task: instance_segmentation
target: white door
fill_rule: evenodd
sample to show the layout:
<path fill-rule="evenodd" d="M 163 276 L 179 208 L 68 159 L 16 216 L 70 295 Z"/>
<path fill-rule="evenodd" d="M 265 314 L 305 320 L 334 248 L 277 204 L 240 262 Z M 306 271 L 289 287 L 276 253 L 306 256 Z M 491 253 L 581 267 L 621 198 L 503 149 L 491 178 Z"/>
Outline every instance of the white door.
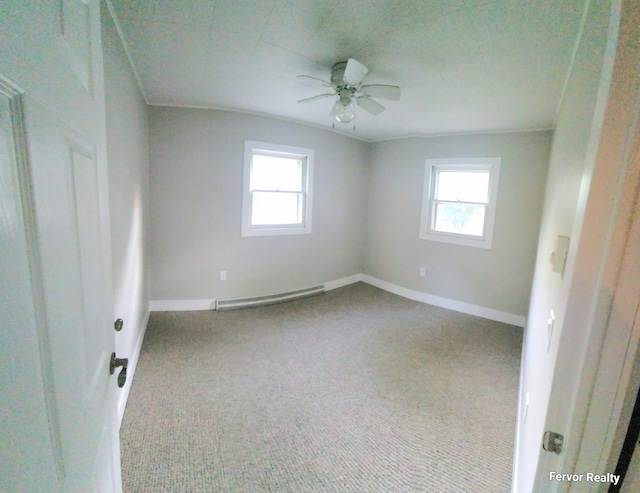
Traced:
<path fill-rule="evenodd" d="M 98 0 L 8 0 L 0 6 L 0 75 L 4 80 L 4 127 L 12 130 L 15 153 L 3 162 L 3 171 L 14 178 L 11 203 L 22 223 L 19 228 L 1 230 L 5 241 L 23 236 L 26 252 L 18 248 L 2 250 L 6 266 L 18 265 L 14 286 L 30 286 L 30 297 L 11 297 L 11 283 L 2 283 L 3 314 L 25 313 L 23 326 L 17 326 L 17 317 L 8 324 L 11 333 L 3 333 L 1 359 L 22 364 L 33 376 L 11 391 L 11 402 L 2 402 L 2 408 L 10 410 L 12 430 L 0 429 L 4 436 L 11 436 L 11 446 L 1 452 L 10 459 L 3 462 L 4 487 L 16 486 L 12 491 L 121 491 L 118 427 L 116 423 L 116 377 L 109 374 L 110 356 L 115 347 L 113 326 L 105 130 L 104 88 Z M 9 104 L 12 108 L 10 125 L 7 118 Z"/>

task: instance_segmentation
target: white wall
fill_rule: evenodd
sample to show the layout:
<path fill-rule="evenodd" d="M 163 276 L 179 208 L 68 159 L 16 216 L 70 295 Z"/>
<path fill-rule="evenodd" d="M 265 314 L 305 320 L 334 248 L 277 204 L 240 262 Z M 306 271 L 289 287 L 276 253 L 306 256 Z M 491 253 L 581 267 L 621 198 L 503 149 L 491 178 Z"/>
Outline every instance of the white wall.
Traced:
<path fill-rule="evenodd" d="M 422 293 L 508 315 L 502 319 L 524 319 L 528 304 L 551 137 L 550 131 L 396 140 L 377 143 L 366 143 L 330 132 L 277 119 L 215 110 L 156 107 L 150 108 L 151 190 L 151 299 L 161 301 L 200 300 L 200 308 L 209 308 L 211 299 L 225 299 L 278 293 L 312 286 L 363 272 L 365 280 L 384 281 L 384 288 L 409 289 L 416 300 Z M 493 249 L 489 250 L 420 240 L 418 236 L 425 160 L 436 157 L 486 157 L 501 156 L 502 163 Z M 315 149 L 312 234 L 283 237 L 240 237 L 244 140 L 256 140 Z M 425 278 L 417 275 L 422 265 L 428 270 Z M 221 270 L 227 271 L 227 281 L 219 280 Z M 174 302 L 173 307 L 192 305 Z"/>
<path fill-rule="evenodd" d="M 148 240 L 149 202 L 148 198 L 149 176 L 148 109 L 139 89 L 112 19 L 103 2 L 102 7 L 102 36 L 103 40 L 109 182 L 113 281 L 114 319 L 123 318 L 124 329 L 116 335 L 116 354 L 130 359 L 127 385 L 120 392 L 120 417 L 123 412 L 147 322 L 149 302 L 149 268 L 147 260 L 146 245 Z"/>
<path fill-rule="evenodd" d="M 332 132 L 275 119 L 223 111 L 179 108 L 151 107 L 150 112 L 151 185 L 151 285 L 153 300 L 185 300 L 224 299 L 272 294 L 316 285 L 362 272 L 362 255 L 364 238 L 367 188 L 367 144 Z M 315 149 L 312 233 L 307 235 L 264 237 L 241 237 L 243 157 L 245 139 Z M 218 276 L 221 270 L 227 271 L 228 279 L 222 282 Z"/>
<path fill-rule="evenodd" d="M 558 116 L 552 148 L 531 300 L 524 341 L 516 466 L 518 473 L 515 486 L 517 492 L 530 492 L 533 487 L 543 433 L 548 425 L 545 421 L 558 349 L 558 343 L 562 334 L 564 318 L 571 287 L 580 289 L 580 279 L 574 279 L 574 269 L 586 199 L 590 184 L 595 156 L 592 137 L 597 138 L 602 118 L 596 111 L 601 80 L 609 17 L 610 2 L 596 2 L 592 1 Z M 569 236 L 572 240 L 565 270 L 564 277 L 551 271 L 549 260 L 557 235 Z M 547 322 L 552 308 L 556 319 L 550 346 L 547 352 Z M 577 367 L 580 359 L 573 354 L 563 354 L 559 357 L 569 365 Z M 525 424 L 523 419 L 524 405 L 522 395 L 530 394 L 530 403 Z M 574 327 L 578 331 L 585 331 L 584 327 Z M 556 455 L 546 454 L 552 460 Z"/>
<path fill-rule="evenodd" d="M 551 131 L 401 139 L 373 144 L 372 149 L 368 226 L 364 272 L 378 278 L 413 290 L 524 317 L 527 311 L 551 138 Z M 458 157 L 501 157 L 502 161 L 492 250 L 418 239 L 426 158 L 454 158 Z M 426 267 L 426 277 L 419 277 L 419 267 Z"/>

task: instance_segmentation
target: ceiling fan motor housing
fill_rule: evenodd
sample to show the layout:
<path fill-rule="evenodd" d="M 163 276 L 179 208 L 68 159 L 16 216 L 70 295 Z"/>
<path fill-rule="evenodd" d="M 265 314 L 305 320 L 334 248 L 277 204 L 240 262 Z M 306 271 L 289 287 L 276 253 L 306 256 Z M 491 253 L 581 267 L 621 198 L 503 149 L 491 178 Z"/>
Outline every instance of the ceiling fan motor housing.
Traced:
<path fill-rule="evenodd" d="M 355 89 L 348 86 L 345 86 L 338 89 L 339 100 L 342 105 L 347 105 L 352 101 L 355 90 Z"/>

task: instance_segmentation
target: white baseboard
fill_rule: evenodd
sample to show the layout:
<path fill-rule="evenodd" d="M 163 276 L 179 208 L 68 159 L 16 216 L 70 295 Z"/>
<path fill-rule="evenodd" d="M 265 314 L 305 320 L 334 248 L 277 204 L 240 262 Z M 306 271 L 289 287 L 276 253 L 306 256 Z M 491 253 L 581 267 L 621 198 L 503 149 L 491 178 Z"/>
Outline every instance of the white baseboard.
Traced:
<path fill-rule="evenodd" d="M 333 290 L 347 285 L 362 281 L 363 279 L 363 274 L 355 274 L 350 276 L 349 276 L 336 280 L 325 282 L 324 285 L 325 291 Z"/>
<path fill-rule="evenodd" d="M 211 310 L 215 309 L 215 299 L 197 299 L 193 300 L 151 300 L 149 307 L 149 311 L 194 311 Z"/>
<path fill-rule="evenodd" d="M 366 274 L 360 273 L 324 283 L 324 290 L 328 291 L 361 281 L 389 292 L 406 298 L 463 313 L 517 326 L 524 327 L 526 319 L 523 315 L 514 314 L 430 294 L 402 287 Z M 150 311 L 186 311 L 209 310 L 215 309 L 215 299 L 202 299 L 200 300 L 155 300 L 150 302 Z"/>
<path fill-rule="evenodd" d="M 121 425 L 133 379 L 137 365 L 148 323 L 150 314 L 150 310 L 147 310 L 142 322 L 132 353 L 128 355 L 129 361 L 127 367 L 127 381 L 119 396 L 118 405 L 118 412 L 119 424 Z"/>
<path fill-rule="evenodd" d="M 405 288 L 363 273 L 361 281 L 387 291 L 412 300 L 421 302 L 448 309 L 455 311 L 521 327 L 524 327 L 526 320 L 524 316 L 496 310 L 455 300 L 437 296 L 422 292 Z"/>
<path fill-rule="evenodd" d="M 216 309 L 216 299 L 193 299 L 189 300 L 151 300 L 149 304 L 149 311 L 195 311 L 212 310 Z M 324 283 L 324 287 L 325 291 L 336 289 L 344 286 L 358 282 L 362 280 L 362 274 L 356 274 L 336 280 Z"/>

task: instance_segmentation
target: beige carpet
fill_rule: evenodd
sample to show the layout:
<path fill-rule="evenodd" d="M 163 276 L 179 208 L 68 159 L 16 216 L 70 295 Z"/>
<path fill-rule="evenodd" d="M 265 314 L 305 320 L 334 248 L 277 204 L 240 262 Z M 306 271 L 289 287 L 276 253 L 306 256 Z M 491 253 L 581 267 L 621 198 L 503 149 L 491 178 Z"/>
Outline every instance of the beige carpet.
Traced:
<path fill-rule="evenodd" d="M 407 300 L 360 283 L 308 299 L 273 306 L 227 312 L 163 312 L 151 316 L 121 430 L 124 492 L 453 492 L 494 493 L 510 491 L 522 329 Z"/>

